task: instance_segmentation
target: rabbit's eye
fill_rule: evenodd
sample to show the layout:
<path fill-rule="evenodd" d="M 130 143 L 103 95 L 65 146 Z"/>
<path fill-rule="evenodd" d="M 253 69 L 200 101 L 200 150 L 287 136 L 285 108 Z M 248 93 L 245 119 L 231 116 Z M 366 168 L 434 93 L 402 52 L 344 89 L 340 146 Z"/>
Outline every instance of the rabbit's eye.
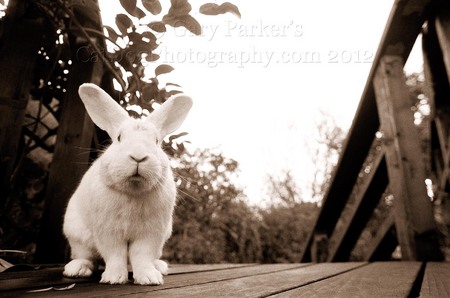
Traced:
<path fill-rule="evenodd" d="M 158 146 L 159 142 L 158 138 L 155 138 L 155 142 Z"/>
<path fill-rule="evenodd" d="M 121 140 L 121 134 L 119 134 L 117 138 L 117 141 L 120 142 Z"/>

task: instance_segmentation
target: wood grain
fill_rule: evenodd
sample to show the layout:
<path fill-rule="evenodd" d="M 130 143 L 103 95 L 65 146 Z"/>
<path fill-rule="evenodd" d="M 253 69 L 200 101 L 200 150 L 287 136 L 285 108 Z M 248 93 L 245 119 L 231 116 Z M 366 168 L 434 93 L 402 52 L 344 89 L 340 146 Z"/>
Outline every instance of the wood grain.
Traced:
<path fill-rule="evenodd" d="M 417 262 L 383 262 L 381 263 L 373 263 L 368 265 L 328 279 L 289 291 L 281 293 L 275 297 L 331 297 L 336 298 L 341 297 L 345 298 L 350 297 L 407 297 L 412 287 L 420 268 L 421 264 Z"/>
<path fill-rule="evenodd" d="M 219 282 L 199 284 L 183 288 L 183 290 L 177 289 L 170 289 L 159 291 L 152 293 L 152 297 L 224 297 L 262 297 L 274 294 L 330 277 L 364 265 L 366 263 L 337 263 L 333 264 L 325 263 L 300 268 L 283 270 L 277 272 L 261 274 L 254 276 L 250 276 L 225 280 Z"/>
<path fill-rule="evenodd" d="M 450 263 L 442 263 L 430 262 L 432 263 L 427 263 L 421 290 L 420 297 L 450 297 Z"/>
<path fill-rule="evenodd" d="M 397 55 L 387 55 L 382 58 L 374 79 L 374 86 L 380 122 L 380 129 L 383 134 L 383 141 L 388 169 L 389 187 L 394 197 L 394 206 L 396 229 L 404 260 L 437 260 L 442 259 L 436 238 L 436 229 L 433 212 L 433 207 L 427 193 L 425 184 L 426 170 L 423 158 L 421 139 L 418 131 L 413 122 L 413 114 L 411 110 L 413 103 L 406 85 L 403 71 L 404 59 Z"/>

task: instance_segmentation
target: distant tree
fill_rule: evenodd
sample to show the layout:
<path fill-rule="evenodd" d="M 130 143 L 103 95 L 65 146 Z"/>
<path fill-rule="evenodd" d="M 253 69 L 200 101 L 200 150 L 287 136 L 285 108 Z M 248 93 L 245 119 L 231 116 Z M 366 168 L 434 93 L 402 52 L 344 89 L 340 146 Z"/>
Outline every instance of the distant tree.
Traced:
<path fill-rule="evenodd" d="M 317 125 L 317 136 L 315 142 L 309 145 L 311 152 L 312 160 L 314 164 L 314 173 L 311 188 L 312 197 L 314 201 L 320 202 L 325 194 L 330 182 L 333 171 L 338 161 L 339 156 L 342 149 L 343 143 L 346 133 L 336 122 L 332 115 L 325 111 L 321 111 L 321 115 L 319 123 Z"/>
<path fill-rule="evenodd" d="M 269 208 L 260 211 L 262 219 L 260 230 L 262 250 L 262 262 L 267 263 L 276 263 L 299 262 L 303 243 L 305 242 L 320 209 L 316 203 L 299 202 L 288 206 L 282 204 L 278 205 L 274 205 Z"/>
<path fill-rule="evenodd" d="M 262 219 L 261 232 L 260 231 L 263 249 L 263 262 L 299 262 L 302 247 L 312 229 L 320 209 L 319 205 L 329 185 L 333 169 L 336 165 L 345 135 L 344 130 L 338 126 L 334 118 L 328 113 L 321 111 L 320 121 L 317 126 L 315 142 L 308 142 L 314 166 L 313 180 L 310 186 L 299 186 L 291 169 L 283 171 L 279 176 L 271 175 L 267 177 L 267 199 L 269 207 L 260 211 Z"/>
<path fill-rule="evenodd" d="M 252 262 L 260 260 L 260 244 L 258 227 L 259 223 L 256 214 L 246 203 L 242 189 L 236 186 L 238 166 L 236 161 L 225 157 L 219 152 L 209 149 L 197 150 L 191 154 L 185 154 L 174 164 L 177 183 L 179 187 L 178 204 L 176 208 L 173 234 L 166 247 L 165 257 L 172 261 L 182 263 Z"/>
<path fill-rule="evenodd" d="M 266 208 L 260 208 L 261 223 L 260 230 L 262 250 L 262 262 L 268 263 L 291 262 L 298 262 L 300 259 L 301 249 L 306 238 L 311 229 L 318 212 L 319 208 L 316 203 L 310 203 L 302 201 L 302 195 L 301 190 L 297 184 L 294 177 L 290 171 L 286 171 L 277 177 L 273 176 L 267 176 L 267 194 L 268 200 Z"/>

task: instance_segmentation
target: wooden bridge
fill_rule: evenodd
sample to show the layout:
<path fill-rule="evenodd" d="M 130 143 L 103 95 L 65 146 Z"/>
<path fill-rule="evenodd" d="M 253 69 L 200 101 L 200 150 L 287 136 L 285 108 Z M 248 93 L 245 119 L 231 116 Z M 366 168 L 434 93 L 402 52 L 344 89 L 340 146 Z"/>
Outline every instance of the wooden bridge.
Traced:
<path fill-rule="evenodd" d="M 367 249 L 362 256 L 363 260 L 372 261 L 389 260 L 396 247 L 400 248 L 402 260 L 442 260 L 443 256 L 438 244 L 438 238 L 431 199 L 427 194 L 425 179 L 431 179 L 435 188 L 433 200 L 437 200 L 442 206 L 450 203 L 449 193 L 450 189 L 449 163 L 450 151 L 450 91 L 449 86 L 450 62 L 450 14 L 449 3 L 445 1 L 417 0 L 411 1 L 396 1 L 390 16 L 348 137 L 318 219 L 304 247 L 302 261 L 348 261 L 351 254 L 380 201 L 389 198 L 392 202 L 392 209 L 381 219 L 376 232 L 366 245 Z M 413 120 L 412 108 L 417 98 L 411 99 L 402 68 L 420 34 L 422 41 L 426 94 L 433 113 L 430 120 L 421 135 Z"/>
<path fill-rule="evenodd" d="M 245 297 L 415 297 L 450 297 L 450 263 L 442 262 L 445 256 L 440 249 L 432 199 L 443 205 L 450 204 L 450 178 L 449 169 L 450 149 L 450 4 L 443 0 L 396 0 L 392 10 L 352 126 L 319 216 L 303 248 L 303 254 L 299 264 L 181 265 L 172 266 L 163 286 L 144 287 L 131 284 L 116 286 L 98 285 L 99 273 L 89 279 L 73 280 L 62 277 L 62 267 L 58 266 L 15 272 L 0 273 L 0 297 L 23 295 L 44 296 L 50 295 L 86 297 L 124 295 L 141 296 L 149 294 L 155 297 L 214 297 L 218 296 Z M 414 123 L 411 108 L 414 104 L 410 96 L 403 71 L 404 65 L 419 35 L 422 41 L 427 98 L 432 112 L 422 135 Z M 389 201 L 386 216 L 378 218 L 377 228 L 366 240 L 366 249 L 362 254 L 363 262 L 350 262 L 351 254 L 364 234 L 364 230 L 379 205 Z M 45 249 L 60 249 L 52 245 L 52 231 L 47 234 Z M 434 196 L 429 197 L 425 183 L 432 180 Z M 401 262 L 392 261 L 394 251 Z"/>

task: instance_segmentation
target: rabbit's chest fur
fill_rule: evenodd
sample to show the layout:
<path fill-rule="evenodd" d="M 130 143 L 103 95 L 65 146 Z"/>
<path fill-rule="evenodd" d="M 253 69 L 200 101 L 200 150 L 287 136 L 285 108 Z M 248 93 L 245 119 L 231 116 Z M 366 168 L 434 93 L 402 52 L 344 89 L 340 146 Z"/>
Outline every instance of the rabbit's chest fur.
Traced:
<path fill-rule="evenodd" d="M 64 229 L 66 235 L 71 235 L 83 239 L 87 243 L 94 243 L 105 236 L 114 238 L 123 243 L 150 236 L 159 239 L 165 239 L 170 235 L 172 228 L 172 215 L 175 204 L 176 193 L 173 179 L 168 179 L 161 187 L 165 191 L 159 190 L 149 191 L 138 196 L 132 196 L 117 191 L 113 191 L 98 178 L 97 167 L 93 166 L 86 174 L 83 180 L 89 180 L 90 187 L 80 188 L 75 192 L 70 201 L 67 209 Z"/>
<path fill-rule="evenodd" d="M 106 204 L 102 203 L 92 202 L 92 211 L 89 217 L 90 224 L 93 234 L 106 234 L 110 233 L 124 240 L 132 240 L 136 238 L 141 238 L 142 235 L 150 233 L 155 234 L 161 234 L 167 229 L 172 215 L 167 209 L 162 206 L 161 202 L 150 193 L 146 198 L 130 198 L 125 195 L 119 195 L 113 198 Z"/>

